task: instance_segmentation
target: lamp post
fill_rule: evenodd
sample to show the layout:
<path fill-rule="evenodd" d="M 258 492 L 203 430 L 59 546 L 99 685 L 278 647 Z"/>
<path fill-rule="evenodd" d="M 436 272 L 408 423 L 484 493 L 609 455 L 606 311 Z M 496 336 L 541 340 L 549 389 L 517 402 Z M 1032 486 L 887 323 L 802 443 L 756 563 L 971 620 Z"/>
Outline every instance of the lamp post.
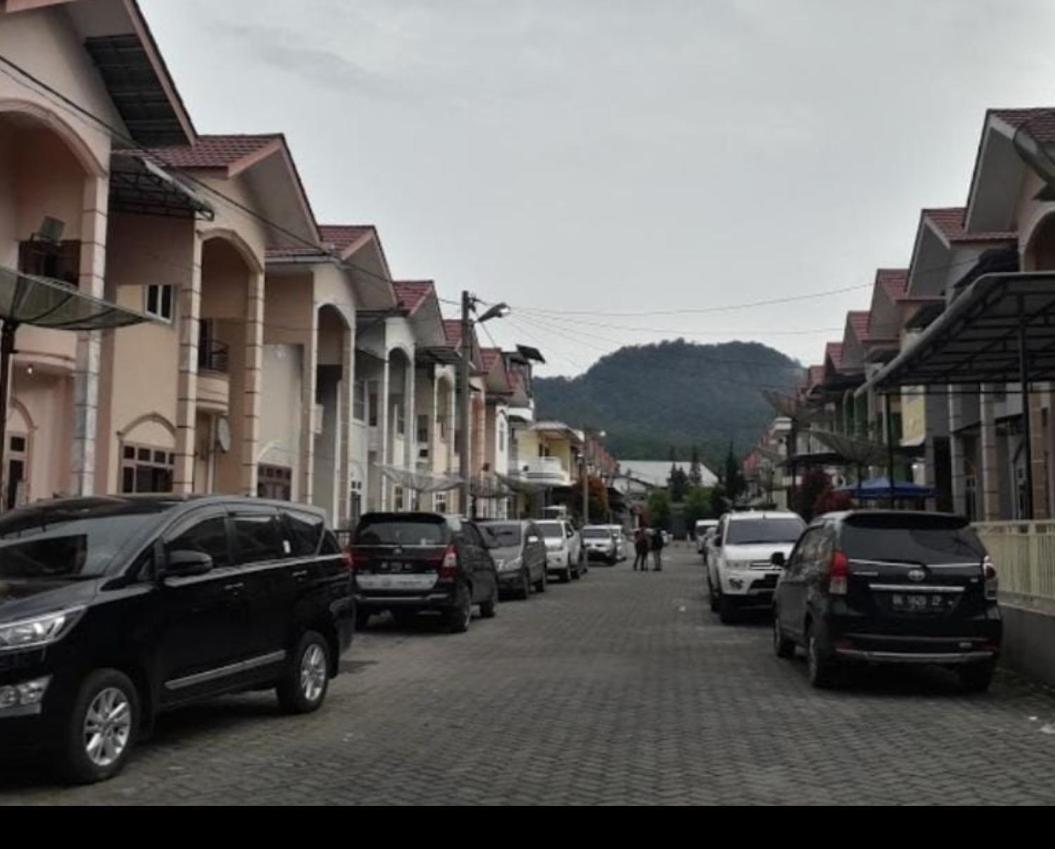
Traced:
<path fill-rule="evenodd" d="M 458 383 L 462 426 L 458 434 L 460 489 L 460 499 L 463 512 L 471 517 L 473 511 L 470 507 L 470 481 L 471 465 L 469 455 L 469 433 L 471 412 L 470 365 L 472 354 L 472 331 L 476 307 L 480 302 L 476 297 L 467 291 L 463 291 L 461 302 L 461 357 Z M 502 318 L 511 311 L 506 303 L 499 303 L 475 318 L 475 323 L 483 323 L 494 318 Z"/>
<path fill-rule="evenodd" d="M 606 434 L 605 430 L 597 431 L 592 431 L 588 428 L 583 428 L 584 440 L 582 454 L 582 473 L 581 477 L 583 488 L 583 500 L 582 504 L 583 526 L 585 527 L 589 522 L 589 489 L 588 485 L 589 481 L 588 473 L 589 467 L 589 459 L 588 454 L 590 443 L 590 435 L 593 433 L 600 438 L 604 438 Z"/>

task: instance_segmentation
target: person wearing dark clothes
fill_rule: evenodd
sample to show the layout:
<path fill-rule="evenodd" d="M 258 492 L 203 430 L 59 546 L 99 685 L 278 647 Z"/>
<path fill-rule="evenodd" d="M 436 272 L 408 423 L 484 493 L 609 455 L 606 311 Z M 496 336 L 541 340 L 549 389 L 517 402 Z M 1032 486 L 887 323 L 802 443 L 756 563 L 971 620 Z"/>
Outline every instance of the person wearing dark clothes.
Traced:
<path fill-rule="evenodd" d="M 661 571 L 662 567 L 662 551 L 664 544 L 663 533 L 661 529 L 654 529 L 653 533 L 651 546 L 654 560 L 654 567 L 653 571 Z"/>
<path fill-rule="evenodd" d="M 636 572 L 640 563 L 641 571 L 647 571 L 647 561 L 649 548 L 649 544 L 646 532 L 643 528 L 638 528 L 635 533 L 635 559 L 633 568 Z"/>

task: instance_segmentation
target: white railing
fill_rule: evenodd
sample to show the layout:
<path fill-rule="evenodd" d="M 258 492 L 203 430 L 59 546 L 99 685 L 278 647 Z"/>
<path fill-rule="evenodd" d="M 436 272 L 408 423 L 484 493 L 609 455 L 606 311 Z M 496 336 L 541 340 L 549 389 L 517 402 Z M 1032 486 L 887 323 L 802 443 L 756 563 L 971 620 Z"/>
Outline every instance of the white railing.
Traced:
<path fill-rule="evenodd" d="M 532 481 L 543 483 L 553 483 L 559 485 L 568 485 L 570 481 L 570 476 L 560 459 L 556 457 L 542 457 L 518 461 L 518 466 L 514 467 L 516 476 Z"/>
<path fill-rule="evenodd" d="M 998 572 L 1001 597 L 1006 600 L 1055 611 L 1055 521 L 1020 522 L 976 523 L 975 529 L 986 548 Z"/>

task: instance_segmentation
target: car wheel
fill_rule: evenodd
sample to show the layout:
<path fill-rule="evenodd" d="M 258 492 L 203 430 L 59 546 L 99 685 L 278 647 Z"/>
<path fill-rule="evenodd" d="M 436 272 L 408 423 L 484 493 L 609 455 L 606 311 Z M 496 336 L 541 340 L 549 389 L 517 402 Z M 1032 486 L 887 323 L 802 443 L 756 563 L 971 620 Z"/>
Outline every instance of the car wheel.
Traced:
<path fill-rule="evenodd" d="M 572 579 L 572 572 L 570 566 L 566 566 L 561 572 L 560 579 L 562 583 L 569 583 Z"/>
<path fill-rule="evenodd" d="M 496 580 L 491 596 L 487 600 L 480 602 L 479 607 L 482 618 L 494 618 L 496 614 L 496 610 L 498 602 L 498 587 Z"/>
<path fill-rule="evenodd" d="M 93 783 L 110 779 L 122 770 L 133 747 L 139 727 L 140 713 L 138 693 L 133 683 L 125 674 L 113 669 L 102 669 L 89 674 L 78 691 L 67 722 L 65 743 L 60 754 L 60 769 L 70 781 L 82 784 Z"/>
<path fill-rule="evenodd" d="M 458 590 L 455 604 L 445 612 L 445 624 L 450 633 L 463 633 L 468 630 L 471 619 L 472 611 L 471 596 L 467 587 L 463 586 Z"/>
<path fill-rule="evenodd" d="M 316 631 L 307 631 L 300 639 L 291 659 L 276 688 L 277 697 L 282 710 L 291 714 L 303 714 L 313 712 L 321 706 L 327 693 L 330 667 L 329 662 L 330 648 L 325 638 Z"/>
<path fill-rule="evenodd" d="M 719 600 L 709 576 L 708 574 L 708 586 L 709 604 L 711 612 L 718 612 L 719 606 Z"/>
<path fill-rule="evenodd" d="M 739 618 L 739 612 L 736 603 L 733 599 L 722 594 L 719 598 L 718 608 L 719 618 L 722 624 L 733 624 L 737 622 Z"/>
<path fill-rule="evenodd" d="M 531 590 L 531 584 L 529 571 L 525 568 L 522 573 L 521 580 L 521 587 L 517 597 L 522 600 L 526 600 L 529 598 Z"/>
<path fill-rule="evenodd" d="M 577 564 L 571 571 L 571 576 L 573 580 L 578 580 L 582 577 L 581 567 Z"/>
<path fill-rule="evenodd" d="M 778 612 L 774 608 L 773 615 L 773 645 L 775 654 L 779 658 L 785 659 L 792 658 L 795 653 L 795 643 L 784 635 L 780 622 Z"/>
<path fill-rule="evenodd" d="M 990 687 L 995 670 L 995 664 L 991 661 L 967 665 L 959 668 L 958 673 L 962 687 L 969 692 L 978 693 L 986 692 Z"/>
<path fill-rule="evenodd" d="M 816 688 L 830 688 L 835 685 L 837 677 L 837 663 L 822 655 L 819 640 L 811 628 L 807 635 L 807 660 L 808 678 L 811 685 Z"/>

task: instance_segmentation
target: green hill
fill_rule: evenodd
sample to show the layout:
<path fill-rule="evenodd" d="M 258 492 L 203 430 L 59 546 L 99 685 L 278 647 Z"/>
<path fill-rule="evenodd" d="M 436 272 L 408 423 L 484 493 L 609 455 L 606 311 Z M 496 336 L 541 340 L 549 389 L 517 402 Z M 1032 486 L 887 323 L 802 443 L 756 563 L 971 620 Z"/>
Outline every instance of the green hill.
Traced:
<path fill-rule="evenodd" d="M 699 445 L 703 458 L 712 469 L 720 468 L 731 439 L 739 456 L 749 451 L 775 413 L 759 392 L 764 388 L 790 388 L 801 379 L 802 367 L 782 353 L 759 343 L 736 342 L 711 345 L 696 344 L 679 340 L 623 348 L 602 358 L 583 374 L 574 378 L 535 378 L 536 419 L 558 419 L 576 427 L 586 426 L 607 431 L 606 442 L 617 458 L 667 460 L 672 445 L 680 460 L 688 459 L 692 445 Z"/>

